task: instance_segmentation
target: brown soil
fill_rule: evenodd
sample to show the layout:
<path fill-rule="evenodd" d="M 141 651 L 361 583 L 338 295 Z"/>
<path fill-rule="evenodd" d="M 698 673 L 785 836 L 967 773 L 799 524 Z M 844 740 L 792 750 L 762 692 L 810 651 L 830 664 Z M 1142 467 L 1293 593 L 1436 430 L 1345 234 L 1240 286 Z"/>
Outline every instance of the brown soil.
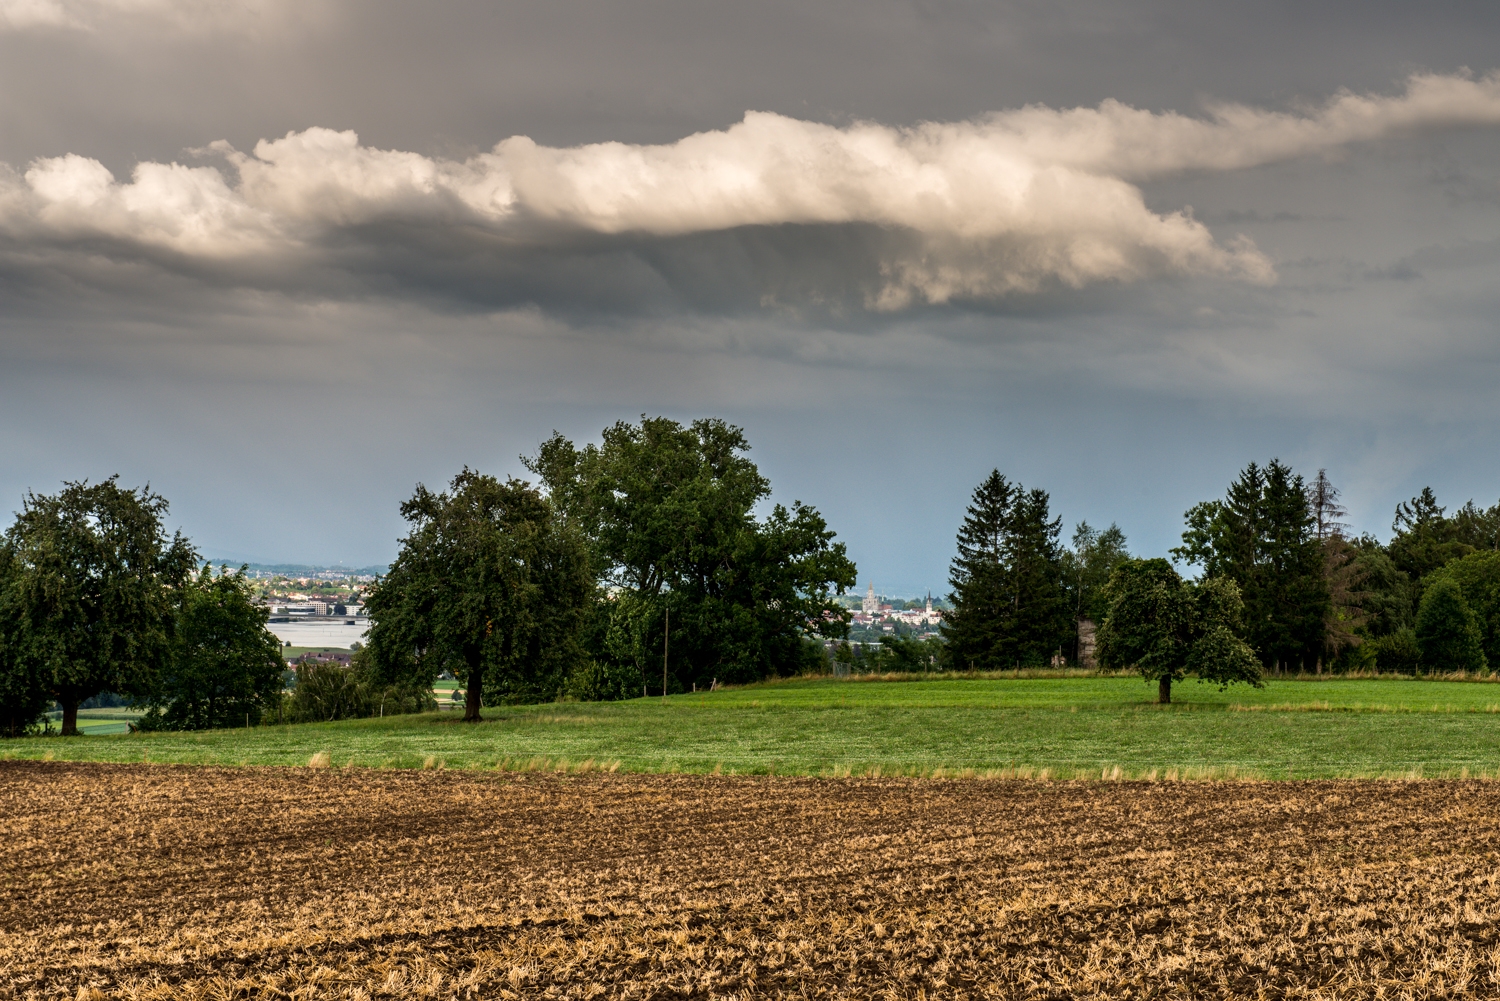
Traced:
<path fill-rule="evenodd" d="M 868 779 L 826 780 L 114 766 L 7 761 L 0 769 L 0 997 L 266 998 L 713 997 L 1499 997 L 1500 782 L 1068 783 Z"/>

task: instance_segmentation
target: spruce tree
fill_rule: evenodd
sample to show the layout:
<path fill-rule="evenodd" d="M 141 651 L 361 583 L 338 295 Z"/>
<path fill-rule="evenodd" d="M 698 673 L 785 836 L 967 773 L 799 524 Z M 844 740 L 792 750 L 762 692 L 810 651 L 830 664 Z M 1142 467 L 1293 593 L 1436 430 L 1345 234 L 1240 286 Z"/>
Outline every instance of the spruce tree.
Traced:
<path fill-rule="evenodd" d="M 1237 584 L 1244 602 L 1245 637 L 1266 666 L 1311 668 L 1318 663 L 1324 648 L 1325 628 L 1330 603 L 1322 544 L 1317 535 L 1317 524 L 1304 480 L 1276 459 L 1263 468 L 1252 462 L 1229 487 L 1224 500 L 1202 503 L 1188 511 L 1182 546 L 1172 550 L 1173 556 L 1204 567 L 1204 577 L 1225 577 Z"/>
<path fill-rule="evenodd" d="M 995 470 L 976 488 L 957 537 L 957 553 L 950 570 L 952 610 L 945 616 L 945 631 L 952 663 L 961 669 L 991 670 L 1011 666 L 1005 628 L 1011 599 L 1006 570 L 1006 546 L 1011 527 L 1012 511 L 1018 492 L 999 471 Z"/>
<path fill-rule="evenodd" d="M 1067 597 L 1063 589 L 1061 552 L 1058 541 L 1062 519 L 1050 517 L 1048 493 L 1038 489 L 1026 491 L 995 470 L 977 487 L 957 539 L 957 553 L 950 570 L 953 609 L 944 624 L 952 663 L 961 669 L 996 670 L 1046 663 L 1071 634 Z"/>

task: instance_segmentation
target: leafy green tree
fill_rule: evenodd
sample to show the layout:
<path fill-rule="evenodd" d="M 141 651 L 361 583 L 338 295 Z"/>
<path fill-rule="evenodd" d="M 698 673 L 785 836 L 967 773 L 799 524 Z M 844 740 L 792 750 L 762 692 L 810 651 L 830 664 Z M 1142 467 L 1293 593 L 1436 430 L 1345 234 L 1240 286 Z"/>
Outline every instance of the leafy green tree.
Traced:
<path fill-rule="evenodd" d="M 994 470 L 975 490 L 957 537 L 957 552 L 950 569 L 952 610 L 944 617 L 944 632 L 952 664 L 959 669 L 992 670 L 1047 663 L 1059 647 L 1069 642 L 1072 634 L 1068 597 L 1063 586 L 1064 565 L 1058 539 L 1062 519 L 1050 517 L 1048 493 L 1038 489 L 1027 491 Z"/>
<path fill-rule="evenodd" d="M 1421 652 L 1422 667 L 1429 672 L 1447 670 L 1452 671 L 1479 672 L 1487 667 L 1482 642 L 1482 632 L 1478 621 L 1466 602 L 1461 587 L 1453 578 L 1442 577 L 1434 580 L 1424 592 L 1417 619 L 1416 640 Z"/>
<path fill-rule="evenodd" d="M 1063 551 L 1061 556 L 1063 585 L 1076 630 L 1071 655 L 1073 660 L 1080 661 L 1079 636 L 1088 623 L 1101 623 L 1107 611 L 1104 589 L 1114 569 L 1131 558 L 1127 549 L 1125 534 L 1114 523 L 1102 531 L 1093 528 L 1085 520 L 1075 527 L 1071 548 Z"/>
<path fill-rule="evenodd" d="M 757 521 L 752 509 L 770 494 L 770 485 L 746 455 L 749 445 L 742 430 L 717 419 L 702 419 L 685 426 L 666 418 L 643 418 L 639 425 L 621 421 L 604 431 L 601 444 L 579 447 L 556 433 L 527 461 L 566 523 L 578 527 L 592 542 L 593 570 L 609 595 L 601 625 L 592 632 L 600 690 L 623 692 L 626 684 L 659 683 L 666 653 L 669 689 L 798 673 L 810 664 L 808 637 L 843 636 L 849 615 L 833 598 L 855 585 L 855 567 L 817 509 L 800 503 L 773 506 L 766 518 Z"/>
<path fill-rule="evenodd" d="M 1104 590 L 1113 571 L 1131 558 L 1127 548 L 1125 534 L 1114 524 L 1103 530 L 1094 529 L 1085 520 L 1075 527 L 1071 549 L 1063 552 L 1064 585 L 1068 594 L 1070 608 L 1075 620 L 1102 621 L 1108 608 Z"/>
<path fill-rule="evenodd" d="M 920 639 L 909 635 L 888 635 L 881 638 L 881 670 L 908 673 L 923 673 L 941 670 L 945 662 L 947 651 L 946 644 L 939 638 Z"/>
<path fill-rule="evenodd" d="M 35 663 L 19 655 L 16 632 L 16 593 L 11 589 L 18 579 L 12 550 L 7 540 L 0 539 L 0 736 L 20 736 L 33 730 L 43 719 L 49 700 L 38 675 Z"/>
<path fill-rule="evenodd" d="M 1480 550 L 1451 561 L 1432 573 L 1427 580 L 1429 587 L 1441 579 L 1451 580 L 1459 585 L 1464 601 L 1474 614 L 1481 628 L 1483 648 L 1487 662 L 1494 664 L 1500 663 L 1500 553 L 1493 550 Z"/>
<path fill-rule="evenodd" d="M 434 493 L 420 485 L 400 510 L 412 527 L 389 571 L 367 597 L 366 609 L 371 621 L 369 652 L 373 670 L 384 683 L 430 684 L 445 669 L 463 681 L 466 693 L 465 721 L 478 721 L 484 701 L 546 700 L 555 697 L 584 658 L 579 638 L 595 590 L 587 547 L 579 533 L 555 517 L 551 506 L 537 490 L 518 480 L 500 481 L 465 468 L 452 480 L 450 492 Z"/>
<path fill-rule="evenodd" d="M 171 653 L 157 686 L 145 702 L 149 707 L 139 724 L 142 729 L 191 730 L 256 725 L 280 698 L 285 661 L 281 651 L 281 641 L 266 628 L 267 610 L 253 601 L 253 587 L 245 576 L 245 567 L 232 574 L 222 567 L 217 576 L 207 564 L 176 593 L 178 609 Z"/>
<path fill-rule="evenodd" d="M 1451 517 L 1453 539 L 1473 551 L 1500 551 L 1500 503 L 1485 509 L 1479 509 L 1471 499 Z"/>
<path fill-rule="evenodd" d="M 1187 512 L 1182 546 L 1172 549 L 1174 558 L 1203 567 L 1204 577 L 1224 577 L 1235 582 L 1243 596 L 1246 639 L 1266 666 L 1284 669 L 1289 666 L 1311 667 L 1320 662 L 1325 649 L 1325 629 L 1331 602 L 1323 547 L 1316 533 L 1316 523 L 1303 479 L 1275 459 L 1263 469 L 1252 462 L 1229 487 L 1225 500 L 1200 503 Z"/>
<path fill-rule="evenodd" d="M 438 707 L 428 682 L 409 677 L 393 682 L 387 681 L 374 669 L 369 654 L 356 651 L 349 665 L 312 660 L 299 663 L 293 674 L 293 689 L 289 698 L 284 698 L 278 711 L 286 722 L 325 722 L 342 719 L 390 716 L 431 711 Z"/>
<path fill-rule="evenodd" d="M 1224 577 L 1209 577 L 1198 583 L 1184 581 L 1165 559 L 1131 560 L 1116 568 L 1106 588 L 1108 612 L 1098 634 L 1100 661 L 1104 666 L 1119 669 L 1135 667 L 1147 681 L 1158 681 L 1158 702 L 1170 704 L 1172 683 L 1190 675 L 1225 686 L 1239 681 L 1260 687 L 1263 669 L 1251 649 L 1237 636 L 1243 607 L 1236 583 Z"/>
<path fill-rule="evenodd" d="M 27 494 L 22 511 L 5 536 L 14 568 L 6 598 L 14 663 L 35 675 L 43 691 L 63 707 L 63 735 L 76 735 L 78 704 L 104 691 L 144 697 L 152 694 L 170 657 L 176 607 L 173 594 L 186 583 L 196 565 L 196 555 L 181 534 L 169 538 L 161 525 L 168 501 L 148 489 L 126 489 L 113 477 L 100 483 L 68 482 L 57 495 Z"/>

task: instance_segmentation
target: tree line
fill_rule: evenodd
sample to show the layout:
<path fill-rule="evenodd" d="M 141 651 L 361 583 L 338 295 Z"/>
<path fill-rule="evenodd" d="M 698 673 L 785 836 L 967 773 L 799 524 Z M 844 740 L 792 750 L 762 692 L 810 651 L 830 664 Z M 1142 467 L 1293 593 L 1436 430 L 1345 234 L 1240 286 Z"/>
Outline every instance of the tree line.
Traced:
<path fill-rule="evenodd" d="M 1202 502 L 1186 512 L 1182 542 L 1167 559 L 1134 560 L 1119 529 L 1077 525 L 1070 548 L 1060 543 L 1061 519 L 1050 515 L 1047 492 L 1014 484 L 996 470 L 976 488 L 959 533 L 950 575 L 954 610 L 945 623 L 946 665 L 959 670 L 998 670 L 1088 661 L 1087 639 L 1097 639 L 1097 660 L 1104 667 L 1136 667 L 1161 682 L 1165 700 L 1171 680 L 1192 674 L 1221 681 L 1257 681 L 1264 674 L 1378 671 L 1413 673 L 1484 671 L 1500 654 L 1500 504 L 1482 510 L 1471 501 L 1449 516 L 1429 488 L 1396 508 L 1390 542 L 1350 534 L 1339 492 L 1321 468 L 1310 481 L 1275 459 L 1265 465 L 1249 463 L 1219 499 Z M 1197 571 L 1197 580 L 1184 580 L 1176 567 Z"/>
<path fill-rule="evenodd" d="M 465 692 L 465 719 L 478 719 L 481 706 L 572 697 L 594 701 L 682 691 L 815 670 L 825 662 L 824 640 L 846 633 L 849 615 L 833 598 L 854 586 L 855 566 L 817 509 L 797 502 L 756 515 L 771 486 L 750 459 L 744 431 L 716 418 L 682 423 L 644 418 L 606 428 L 600 441 L 579 447 L 556 433 L 523 461 L 536 480 L 501 479 L 465 468 L 440 492 L 420 485 L 400 509 L 409 526 L 392 567 L 365 595 L 371 634 L 348 666 L 301 664 L 291 693 L 284 692 L 285 660 L 243 573 L 202 566 L 190 542 L 162 527 L 168 503 L 148 488 L 126 489 L 114 478 L 99 484 L 69 483 L 55 496 L 31 494 L 0 544 L 0 733 L 32 731 L 53 702 L 62 708 L 62 733 L 76 734 L 79 705 L 103 692 L 122 694 L 144 709 L 143 728 L 189 729 L 391 714 L 432 708 L 432 683 L 446 673 L 458 678 Z"/>
<path fill-rule="evenodd" d="M 286 692 L 287 663 L 243 572 L 204 566 L 188 540 L 163 528 L 168 502 L 148 488 L 68 482 L 57 495 L 30 494 L 0 541 L 0 734 L 28 733 L 53 703 L 61 708 L 63 733 L 76 733 L 79 705 L 109 691 L 144 709 L 142 729 L 189 729 L 392 714 L 433 708 L 432 685 L 440 675 L 459 679 L 469 721 L 485 706 L 556 699 L 605 700 L 684 691 L 830 669 L 992 671 L 1065 664 L 1135 669 L 1158 683 L 1162 701 L 1181 677 L 1257 684 L 1266 673 L 1485 671 L 1500 655 L 1500 508 L 1466 505 L 1449 515 L 1429 489 L 1397 507 L 1390 542 L 1349 534 L 1339 492 L 1321 470 L 1309 481 L 1279 461 L 1248 465 L 1219 498 L 1192 506 L 1171 560 L 1134 558 L 1120 529 L 1078 524 L 1066 545 L 1047 491 L 1012 482 L 996 469 L 976 487 L 957 535 L 948 612 L 939 641 L 890 636 L 874 651 L 844 643 L 850 615 L 835 599 L 855 585 L 855 566 L 817 509 L 797 502 L 755 513 L 771 495 L 742 430 L 716 418 L 681 423 L 647 417 L 614 425 L 581 447 L 556 433 L 522 461 L 535 481 L 495 477 L 465 468 L 439 492 L 420 485 L 400 509 L 409 526 L 394 563 L 365 596 L 371 632 L 350 666 L 303 664 Z"/>

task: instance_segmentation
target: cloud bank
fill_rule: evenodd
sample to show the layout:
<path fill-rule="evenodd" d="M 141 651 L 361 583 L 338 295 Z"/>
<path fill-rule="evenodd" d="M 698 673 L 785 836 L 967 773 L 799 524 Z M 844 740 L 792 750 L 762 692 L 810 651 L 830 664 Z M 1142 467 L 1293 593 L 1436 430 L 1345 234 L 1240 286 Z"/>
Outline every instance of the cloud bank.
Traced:
<path fill-rule="evenodd" d="M 466 161 L 361 146 L 355 132 L 313 128 L 258 142 L 249 154 L 220 141 L 196 152 L 191 163 L 141 162 L 123 183 L 98 161 L 73 152 L 0 173 L 0 239 L 7 261 L 44 259 L 61 269 L 77 258 L 144 261 L 155 267 L 277 284 L 293 274 L 377 271 L 399 281 L 397 260 L 421 247 L 450 260 L 461 258 L 479 283 L 487 267 L 566 267 L 581 254 L 627 251 L 747 230 L 845 228 L 855 236 L 860 307 L 891 312 L 916 304 L 995 300 L 1044 289 L 1207 274 L 1267 285 L 1277 278 L 1271 262 L 1244 236 L 1219 239 L 1187 209 L 1162 214 L 1149 208 L 1137 183 L 1180 173 L 1233 171 L 1420 130 L 1500 124 L 1500 76 L 1413 75 L 1398 96 L 1340 93 L 1323 103 L 1283 112 L 1223 104 L 1199 117 L 1141 110 L 1114 101 L 1065 111 L 1035 105 L 967 121 L 900 128 L 866 122 L 835 126 L 753 111 L 733 126 L 660 145 L 601 143 L 554 149 L 517 135 Z M 526 298 L 524 276 L 508 295 Z"/>

